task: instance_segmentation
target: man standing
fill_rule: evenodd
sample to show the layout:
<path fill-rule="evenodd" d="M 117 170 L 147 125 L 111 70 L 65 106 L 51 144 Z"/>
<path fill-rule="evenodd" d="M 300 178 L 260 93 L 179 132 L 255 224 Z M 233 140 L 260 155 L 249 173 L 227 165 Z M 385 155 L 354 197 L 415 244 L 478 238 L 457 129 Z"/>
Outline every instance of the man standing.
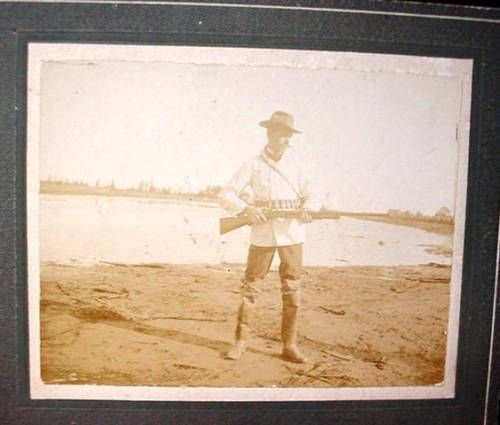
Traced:
<path fill-rule="evenodd" d="M 259 291 L 259 283 L 269 271 L 276 249 L 280 258 L 279 274 L 281 283 L 282 301 L 282 323 L 283 359 L 301 364 L 307 360 L 297 348 L 298 315 L 300 304 L 300 277 L 302 266 L 302 253 L 305 236 L 304 224 L 313 221 L 308 211 L 317 211 L 320 206 L 314 199 L 308 180 L 297 163 L 286 154 L 292 136 L 301 132 L 294 128 L 292 115 L 282 111 L 273 112 L 271 119 L 260 122 L 261 126 L 267 129 L 267 144 L 259 155 L 245 162 L 220 193 L 221 206 L 233 215 L 246 214 L 252 223 L 251 238 L 246 269 L 241 286 L 242 301 L 238 311 L 234 347 L 226 354 L 228 359 L 239 359 L 244 351 L 248 336 L 251 317 Z M 266 218 L 264 209 L 277 210 L 300 210 L 298 218 Z"/>

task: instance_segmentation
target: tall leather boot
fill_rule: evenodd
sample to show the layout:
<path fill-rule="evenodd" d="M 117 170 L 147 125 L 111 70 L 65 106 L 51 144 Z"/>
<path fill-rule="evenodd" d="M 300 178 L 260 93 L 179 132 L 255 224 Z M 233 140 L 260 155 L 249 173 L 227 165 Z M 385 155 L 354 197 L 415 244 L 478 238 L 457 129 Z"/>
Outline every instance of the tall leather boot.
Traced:
<path fill-rule="evenodd" d="M 244 296 L 240 305 L 237 316 L 237 323 L 235 333 L 235 341 L 232 347 L 225 356 L 226 359 L 234 360 L 238 360 L 245 351 L 250 329 L 249 324 L 250 316 L 254 306 L 254 300 L 250 297 L 246 297 Z"/>
<path fill-rule="evenodd" d="M 297 291 L 292 293 L 282 295 L 283 308 L 282 315 L 282 335 L 283 347 L 282 356 L 285 360 L 296 363 L 305 363 L 307 360 L 305 356 L 300 352 L 297 346 L 298 315 L 300 304 L 300 293 Z"/>

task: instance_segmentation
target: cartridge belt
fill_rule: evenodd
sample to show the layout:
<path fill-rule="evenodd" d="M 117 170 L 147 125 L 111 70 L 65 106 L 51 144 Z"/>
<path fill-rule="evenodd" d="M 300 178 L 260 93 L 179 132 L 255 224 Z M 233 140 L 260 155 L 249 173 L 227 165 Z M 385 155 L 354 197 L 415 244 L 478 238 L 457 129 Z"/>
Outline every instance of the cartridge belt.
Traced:
<path fill-rule="evenodd" d="M 301 208 L 301 199 L 293 199 L 291 200 L 283 199 L 281 200 L 270 200 L 266 201 L 256 200 L 253 205 L 260 208 L 267 208 L 275 210 L 293 210 Z"/>

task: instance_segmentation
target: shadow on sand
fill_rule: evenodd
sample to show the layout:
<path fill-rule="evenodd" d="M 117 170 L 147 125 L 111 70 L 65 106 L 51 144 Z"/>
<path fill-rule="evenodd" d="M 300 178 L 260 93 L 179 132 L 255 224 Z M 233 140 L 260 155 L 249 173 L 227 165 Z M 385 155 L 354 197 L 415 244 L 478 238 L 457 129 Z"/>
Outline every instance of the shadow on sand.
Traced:
<path fill-rule="evenodd" d="M 158 327 L 153 326 L 133 319 L 127 318 L 118 312 L 101 307 L 89 307 L 74 309 L 69 305 L 65 305 L 73 316 L 83 321 L 90 323 L 99 323 L 148 335 L 172 340 L 178 343 L 196 345 L 214 350 L 218 352 L 220 357 L 224 358 L 231 347 L 230 343 L 178 330 Z M 281 358 L 280 353 L 272 353 L 259 349 L 248 347 L 245 351 L 273 358 Z"/>

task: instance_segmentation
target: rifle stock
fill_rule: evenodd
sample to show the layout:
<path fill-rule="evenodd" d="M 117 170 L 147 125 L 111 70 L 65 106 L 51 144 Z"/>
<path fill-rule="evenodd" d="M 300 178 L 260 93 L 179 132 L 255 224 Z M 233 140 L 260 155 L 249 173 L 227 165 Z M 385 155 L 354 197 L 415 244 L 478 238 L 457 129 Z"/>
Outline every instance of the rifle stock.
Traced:
<path fill-rule="evenodd" d="M 220 219 L 220 233 L 221 235 L 237 229 L 251 223 L 247 215 L 240 215 L 240 216 L 230 217 L 225 217 Z M 266 218 L 298 218 L 303 211 L 291 210 L 273 210 L 271 211 L 264 211 Z M 309 212 L 314 220 L 321 219 L 337 219 L 341 216 L 338 212 L 329 210 L 322 210 L 324 211 L 313 212 Z"/>

